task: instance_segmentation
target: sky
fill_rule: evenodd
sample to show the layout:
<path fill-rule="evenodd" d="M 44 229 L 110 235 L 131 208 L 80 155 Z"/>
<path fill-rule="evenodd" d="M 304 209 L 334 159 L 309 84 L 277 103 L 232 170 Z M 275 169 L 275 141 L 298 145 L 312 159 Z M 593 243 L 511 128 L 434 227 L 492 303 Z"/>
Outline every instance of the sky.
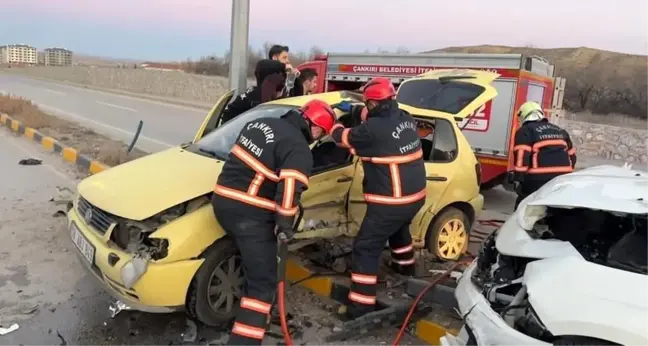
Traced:
<path fill-rule="evenodd" d="M 355 52 L 397 49 L 401 47 L 417 52 L 452 46 L 487 44 L 533 46 L 542 48 L 583 46 L 635 54 L 648 54 L 648 0 L 545 0 L 541 1 L 501 0 L 462 0 L 456 1 L 420 0 L 250 0 L 249 45 L 260 48 L 265 41 L 289 45 L 292 51 L 306 50 L 315 45 L 327 52 Z M 2 13 L 0 17 L 0 45 L 22 43 L 41 48 L 55 46 L 70 49 L 77 53 L 107 57 L 153 60 L 183 60 L 213 54 L 221 54 L 229 49 L 232 0 L 0 0 Z"/>

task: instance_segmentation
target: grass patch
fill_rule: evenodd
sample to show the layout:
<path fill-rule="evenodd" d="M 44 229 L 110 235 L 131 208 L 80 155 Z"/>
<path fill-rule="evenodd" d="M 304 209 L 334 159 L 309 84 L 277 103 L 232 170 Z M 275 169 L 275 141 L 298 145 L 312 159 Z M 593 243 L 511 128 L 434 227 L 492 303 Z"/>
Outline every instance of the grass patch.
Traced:
<path fill-rule="evenodd" d="M 24 126 L 33 128 L 45 135 L 55 138 L 64 145 L 77 149 L 81 153 L 110 166 L 115 166 L 144 156 L 148 154 L 136 148 L 127 154 L 127 146 L 120 141 L 111 139 L 79 124 L 45 113 L 30 101 L 19 97 L 0 94 L 0 113 L 5 113 L 14 119 L 21 122 Z"/>

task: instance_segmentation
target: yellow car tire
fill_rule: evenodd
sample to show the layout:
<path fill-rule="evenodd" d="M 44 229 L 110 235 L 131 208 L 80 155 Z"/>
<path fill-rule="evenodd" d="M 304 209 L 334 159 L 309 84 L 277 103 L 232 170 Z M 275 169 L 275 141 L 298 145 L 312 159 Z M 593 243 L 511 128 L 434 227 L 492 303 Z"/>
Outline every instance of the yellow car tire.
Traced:
<path fill-rule="evenodd" d="M 243 279 L 241 257 L 233 241 L 229 238 L 221 238 L 208 248 L 201 257 L 205 260 L 194 276 L 188 291 L 186 303 L 186 311 L 189 316 L 209 326 L 221 326 L 228 323 L 234 319 L 237 306 L 243 290 Z M 234 261 L 235 270 L 231 273 L 229 261 Z M 217 310 L 212 306 L 220 302 L 217 306 L 224 308 Z M 221 280 L 225 275 L 229 281 Z M 224 296 L 225 301 L 221 302 Z"/>
<path fill-rule="evenodd" d="M 448 207 L 435 217 L 428 230 L 426 237 L 426 245 L 428 250 L 438 259 L 442 261 L 456 261 L 465 253 L 469 245 L 470 229 L 470 224 L 469 217 L 462 211 L 453 207 Z"/>

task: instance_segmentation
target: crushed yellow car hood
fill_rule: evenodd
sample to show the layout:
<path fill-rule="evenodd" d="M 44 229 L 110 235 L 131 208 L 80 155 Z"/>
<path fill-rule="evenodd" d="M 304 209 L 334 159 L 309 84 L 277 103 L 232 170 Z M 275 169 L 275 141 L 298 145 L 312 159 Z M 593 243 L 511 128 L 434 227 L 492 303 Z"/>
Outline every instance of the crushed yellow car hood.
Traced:
<path fill-rule="evenodd" d="M 80 182 L 78 189 L 79 194 L 93 205 L 117 216 L 133 220 L 143 220 L 171 207 L 211 191 L 222 168 L 223 162 L 204 156 L 187 151 L 179 147 L 175 147 L 112 168 L 87 178 Z"/>

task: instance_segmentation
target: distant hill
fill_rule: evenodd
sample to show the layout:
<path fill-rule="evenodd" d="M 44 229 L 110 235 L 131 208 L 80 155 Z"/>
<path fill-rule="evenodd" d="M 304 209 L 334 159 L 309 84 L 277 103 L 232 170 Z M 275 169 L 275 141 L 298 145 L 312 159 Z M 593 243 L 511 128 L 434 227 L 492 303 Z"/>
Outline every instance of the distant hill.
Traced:
<path fill-rule="evenodd" d="M 567 77 L 566 96 L 566 106 L 572 110 L 589 109 L 597 113 L 623 113 L 645 118 L 647 98 L 646 93 L 648 86 L 648 56 L 627 54 L 584 47 L 570 48 L 557 48 L 547 49 L 528 47 L 517 47 L 486 45 L 479 46 L 449 47 L 430 52 L 481 53 L 519 53 L 527 56 L 536 55 L 546 58 L 556 67 L 556 76 Z"/>

